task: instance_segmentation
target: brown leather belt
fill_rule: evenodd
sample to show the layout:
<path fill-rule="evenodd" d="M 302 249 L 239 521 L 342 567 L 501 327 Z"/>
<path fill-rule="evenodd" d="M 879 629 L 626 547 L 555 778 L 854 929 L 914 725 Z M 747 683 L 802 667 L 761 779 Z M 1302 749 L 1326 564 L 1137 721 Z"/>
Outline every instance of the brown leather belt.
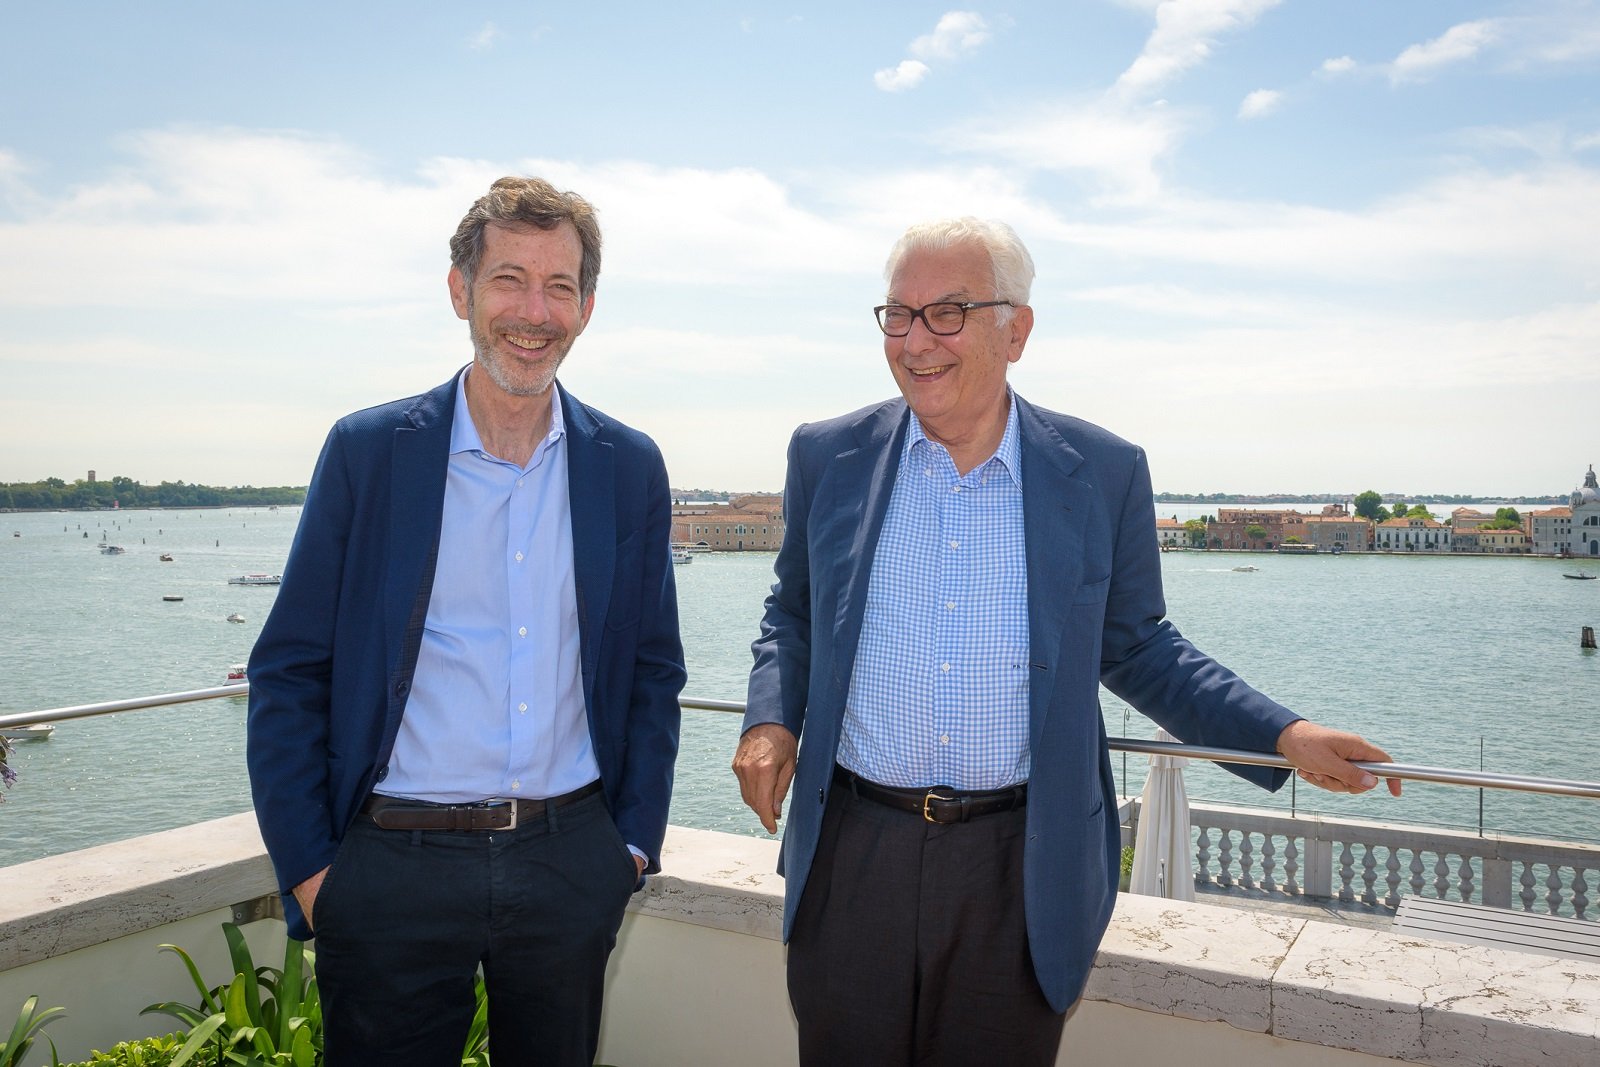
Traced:
<path fill-rule="evenodd" d="M 958 791 L 942 786 L 914 789 L 888 787 L 867 780 L 840 766 L 835 766 L 834 783 L 849 789 L 858 797 L 896 809 L 920 814 L 926 821 L 939 824 L 953 824 L 988 815 L 1016 810 L 1026 805 L 1027 783 L 999 790 L 987 791 Z"/>
<path fill-rule="evenodd" d="M 548 811 L 558 809 L 599 792 L 603 786 L 597 781 L 561 796 L 540 799 L 494 798 L 471 804 L 443 804 L 371 794 L 362 805 L 360 813 L 382 829 L 474 832 L 515 830 L 521 821 L 543 817 Z"/>

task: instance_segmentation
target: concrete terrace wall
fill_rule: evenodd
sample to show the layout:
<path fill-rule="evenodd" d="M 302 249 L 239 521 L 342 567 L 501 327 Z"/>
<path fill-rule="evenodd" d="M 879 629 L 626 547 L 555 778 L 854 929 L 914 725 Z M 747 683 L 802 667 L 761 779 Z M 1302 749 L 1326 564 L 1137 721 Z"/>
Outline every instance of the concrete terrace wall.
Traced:
<path fill-rule="evenodd" d="M 1263 1062 L 1302 1067 L 1408 1062 L 1459 1065 L 1600 1064 L 1600 966 L 1421 939 L 1233 908 L 1123 896 L 1085 996 L 1068 1024 L 1060 1063 L 1150 1063 L 1162 1056 L 1197 1067 Z M 227 970 L 218 925 L 237 904 L 270 892 L 273 884 L 251 816 L 245 815 L 0 870 L 0 1019 L 6 1023 L 28 993 L 71 1013 L 50 1031 L 65 1058 L 168 1027 L 136 1013 L 152 1000 L 192 998 L 180 961 L 155 947 L 169 941 L 198 954 L 207 980 L 219 982 Z M 774 873 L 775 841 L 676 828 L 669 832 L 664 867 L 630 908 L 611 967 L 600 1060 L 618 1064 L 794 1064 L 795 1037 L 786 997 L 780 929 L 782 881 Z M 283 927 L 275 919 L 248 925 L 258 963 L 282 963 Z"/>

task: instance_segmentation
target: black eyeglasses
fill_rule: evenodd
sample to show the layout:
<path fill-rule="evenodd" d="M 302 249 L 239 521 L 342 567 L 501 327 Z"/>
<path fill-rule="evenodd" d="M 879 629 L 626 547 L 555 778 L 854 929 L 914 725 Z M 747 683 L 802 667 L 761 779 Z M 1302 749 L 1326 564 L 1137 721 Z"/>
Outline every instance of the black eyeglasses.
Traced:
<path fill-rule="evenodd" d="M 978 302 L 934 302 L 917 309 L 902 305 L 884 305 L 873 308 L 879 327 L 886 336 L 901 337 L 908 335 L 915 319 L 921 318 L 930 333 L 940 336 L 948 336 L 960 333 L 964 327 L 968 311 L 998 306 L 1016 306 L 1009 301 L 997 300 Z"/>

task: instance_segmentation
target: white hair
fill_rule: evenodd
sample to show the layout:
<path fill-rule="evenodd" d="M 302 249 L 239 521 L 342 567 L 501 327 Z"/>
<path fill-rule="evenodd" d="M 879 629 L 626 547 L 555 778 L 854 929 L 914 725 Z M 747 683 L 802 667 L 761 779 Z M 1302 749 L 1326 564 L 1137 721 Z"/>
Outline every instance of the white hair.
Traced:
<path fill-rule="evenodd" d="M 996 298 L 1019 306 L 1028 304 L 1035 270 L 1031 255 L 1013 229 L 1004 222 L 967 216 L 915 224 L 907 229 L 891 250 L 884 271 L 886 281 L 890 281 L 907 255 L 917 250 L 944 250 L 960 244 L 974 243 L 982 246 L 990 260 Z M 1010 320 L 1013 308 L 997 308 L 996 325 L 1003 325 Z"/>

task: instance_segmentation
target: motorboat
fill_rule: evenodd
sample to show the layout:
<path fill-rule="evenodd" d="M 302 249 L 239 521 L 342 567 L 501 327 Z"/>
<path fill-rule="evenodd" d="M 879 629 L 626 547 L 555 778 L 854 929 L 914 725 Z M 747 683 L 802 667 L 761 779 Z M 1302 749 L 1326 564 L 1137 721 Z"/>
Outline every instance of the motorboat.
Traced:
<path fill-rule="evenodd" d="M 161 596 L 164 602 L 182 602 L 184 598 L 182 595 L 170 594 Z"/>
<path fill-rule="evenodd" d="M 51 723 L 35 723 L 25 725 L 6 727 L 0 727 L 0 736 L 12 742 L 48 740 L 53 734 L 55 730 L 55 725 Z"/>
<path fill-rule="evenodd" d="M 100 547 L 100 552 L 105 555 L 116 555 L 125 554 L 126 549 L 122 546 L 113 544 L 102 544 Z"/>
<path fill-rule="evenodd" d="M 169 553 L 161 553 L 158 558 L 162 562 L 173 562 L 173 556 Z"/>
<path fill-rule="evenodd" d="M 1256 572 L 1260 569 L 1252 565 L 1245 565 L 1241 566 L 1236 566 L 1231 569 L 1235 572 L 1247 573 Z"/>
<path fill-rule="evenodd" d="M 247 665 L 242 663 L 230 665 L 227 669 L 227 673 L 226 680 L 228 684 L 244 683 L 248 681 L 247 674 Z"/>
<path fill-rule="evenodd" d="M 693 557 L 688 550 L 678 550 L 676 549 L 671 551 L 671 560 L 674 565 L 686 565 L 693 563 Z"/>
<path fill-rule="evenodd" d="M 1590 574 L 1581 574 L 1563 573 L 1564 578 L 1576 580 L 1596 580 L 1600 575 Z"/>
<path fill-rule="evenodd" d="M 281 584 L 281 575 L 261 574 L 247 574 L 228 579 L 228 584 L 233 585 L 258 586 L 271 586 Z"/>
<path fill-rule="evenodd" d="M 237 613 L 233 613 L 226 616 L 226 621 L 233 623 L 244 623 L 246 620 L 242 614 Z"/>

